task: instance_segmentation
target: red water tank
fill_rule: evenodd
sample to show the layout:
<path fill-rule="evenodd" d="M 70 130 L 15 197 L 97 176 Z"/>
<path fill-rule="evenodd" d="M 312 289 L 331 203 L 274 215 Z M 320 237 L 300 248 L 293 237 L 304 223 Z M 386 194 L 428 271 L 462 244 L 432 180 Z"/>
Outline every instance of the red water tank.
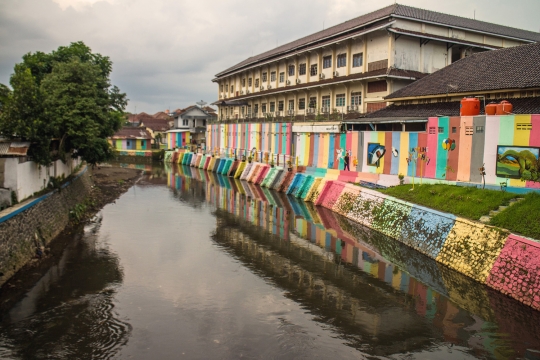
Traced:
<path fill-rule="evenodd" d="M 460 116 L 474 116 L 479 115 L 480 111 L 480 100 L 477 98 L 464 98 L 461 100 L 460 111 Z"/>
<path fill-rule="evenodd" d="M 487 105 L 486 104 L 485 111 L 486 115 L 496 115 L 497 109 L 497 104 L 494 102 L 492 102 Z"/>
<path fill-rule="evenodd" d="M 513 109 L 513 105 L 509 102 L 505 100 L 504 100 L 497 104 L 497 108 L 496 115 L 507 115 L 511 114 Z"/>

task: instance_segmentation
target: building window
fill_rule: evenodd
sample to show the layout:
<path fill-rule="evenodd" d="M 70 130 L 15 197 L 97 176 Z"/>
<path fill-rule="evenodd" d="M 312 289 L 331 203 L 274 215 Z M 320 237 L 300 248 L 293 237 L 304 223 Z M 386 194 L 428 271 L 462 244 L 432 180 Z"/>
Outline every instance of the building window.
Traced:
<path fill-rule="evenodd" d="M 294 110 L 294 100 L 289 100 L 289 103 L 288 110 Z"/>
<path fill-rule="evenodd" d="M 272 82 L 276 81 L 276 72 L 274 71 L 272 71 L 270 75 L 270 81 Z"/>
<path fill-rule="evenodd" d="M 465 129 L 465 135 L 473 135 L 473 127 L 471 126 L 466 126 Z"/>
<path fill-rule="evenodd" d="M 310 70 L 310 74 L 311 76 L 315 76 L 318 75 L 317 66 L 317 64 L 313 64 L 312 66 L 311 64 Z"/>
<path fill-rule="evenodd" d="M 288 70 L 288 75 L 290 76 L 294 76 L 295 74 L 295 65 L 289 65 Z"/>
<path fill-rule="evenodd" d="M 267 72 L 263 72 L 262 75 L 262 82 L 267 82 Z"/>
<path fill-rule="evenodd" d="M 127 146 L 131 146 L 131 144 L 130 140 L 127 140 Z"/>
<path fill-rule="evenodd" d="M 279 82 L 282 83 L 284 82 L 284 74 L 285 74 L 284 72 L 280 72 L 279 77 Z"/>
<path fill-rule="evenodd" d="M 242 78 L 242 87 L 245 87 L 246 79 L 244 78 Z"/>
<path fill-rule="evenodd" d="M 351 105 L 355 105 L 357 106 L 361 104 L 361 92 L 352 92 L 351 95 Z"/>
<path fill-rule="evenodd" d="M 258 104 L 254 104 L 254 114 L 258 114 L 258 109 L 259 105 Z"/>
<path fill-rule="evenodd" d="M 255 81 L 255 87 L 258 88 L 259 86 L 259 81 L 258 77 Z"/>
<path fill-rule="evenodd" d="M 305 75 L 306 73 L 306 65 L 304 62 L 303 64 L 299 64 L 299 75 Z"/>
<path fill-rule="evenodd" d="M 516 129 L 519 130 L 532 130 L 532 123 L 517 123 L 516 125 Z"/>
<path fill-rule="evenodd" d="M 368 88 L 367 92 L 370 93 L 379 92 L 383 92 L 387 91 L 387 84 L 386 80 L 381 80 L 379 81 L 369 82 L 368 84 Z"/>
<path fill-rule="evenodd" d="M 233 93 L 234 93 L 234 87 L 232 84 L 230 87 L 230 92 Z"/>
<path fill-rule="evenodd" d="M 337 68 L 345 67 L 346 65 L 346 54 L 341 54 L 337 56 Z"/>
<path fill-rule="evenodd" d="M 262 112 L 263 114 L 267 112 L 267 105 L 266 103 L 262 103 L 261 108 L 262 108 Z"/>
<path fill-rule="evenodd" d="M 438 127 L 438 132 L 439 134 L 444 133 L 444 127 Z"/>
<path fill-rule="evenodd" d="M 330 96 L 328 95 L 324 96 L 322 96 L 322 108 L 330 108 Z"/>
<path fill-rule="evenodd" d="M 452 127 L 452 133 L 457 133 L 457 127 Z"/>
<path fill-rule="evenodd" d="M 220 92 L 223 92 L 224 86 L 222 83 L 220 86 Z"/>
<path fill-rule="evenodd" d="M 248 87 L 251 87 L 252 85 L 252 78 L 248 78 Z"/>
<path fill-rule="evenodd" d="M 476 133 L 484 133 L 484 126 L 476 126 Z"/>
<path fill-rule="evenodd" d="M 284 110 L 284 101 L 282 100 L 280 101 L 278 101 L 278 111 L 280 111 L 280 112 Z"/>
<path fill-rule="evenodd" d="M 436 134 L 435 129 L 435 127 L 429 127 L 429 134 Z"/>
<path fill-rule="evenodd" d="M 357 54 L 353 54 L 353 67 L 361 67 L 363 64 L 363 53 L 359 53 Z"/>
<path fill-rule="evenodd" d="M 323 57 L 323 69 L 330 68 L 332 65 L 332 55 Z"/>
<path fill-rule="evenodd" d="M 305 108 L 305 98 L 300 98 L 298 101 L 298 106 L 299 110 L 304 110 Z"/>
<path fill-rule="evenodd" d="M 182 125 L 184 126 L 188 126 L 188 120 L 187 119 L 183 119 L 182 121 Z"/>
<path fill-rule="evenodd" d="M 317 98 L 315 97 L 310 97 L 309 100 L 309 108 L 316 108 L 317 102 Z"/>
<path fill-rule="evenodd" d="M 228 92 L 229 90 L 228 84 L 226 84 L 225 87 L 225 92 Z"/>
<path fill-rule="evenodd" d="M 275 102 L 270 102 L 270 111 L 271 113 L 275 112 Z"/>
<path fill-rule="evenodd" d="M 241 113 L 243 116 L 245 112 L 245 108 L 243 105 L 241 108 Z"/>
<path fill-rule="evenodd" d="M 337 94 L 336 97 L 336 107 L 344 107 L 345 105 L 345 94 Z"/>

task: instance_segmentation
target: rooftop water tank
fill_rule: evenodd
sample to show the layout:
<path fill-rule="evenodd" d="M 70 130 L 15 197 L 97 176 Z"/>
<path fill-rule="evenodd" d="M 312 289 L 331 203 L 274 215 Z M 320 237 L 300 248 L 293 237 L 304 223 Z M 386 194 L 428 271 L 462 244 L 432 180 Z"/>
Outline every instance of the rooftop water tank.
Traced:
<path fill-rule="evenodd" d="M 509 102 L 505 100 L 504 100 L 497 104 L 496 113 L 496 115 L 507 115 L 511 114 L 513 109 L 513 105 Z"/>
<path fill-rule="evenodd" d="M 464 98 L 461 100 L 460 111 L 460 116 L 474 116 L 479 115 L 480 111 L 480 100 L 477 98 Z"/>
<path fill-rule="evenodd" d="M 497 103 L 493 102 L 492 102 L 487 105 L 486 104 L 485 111 L 486 115 L 496 115 L 497 109 Z"/>

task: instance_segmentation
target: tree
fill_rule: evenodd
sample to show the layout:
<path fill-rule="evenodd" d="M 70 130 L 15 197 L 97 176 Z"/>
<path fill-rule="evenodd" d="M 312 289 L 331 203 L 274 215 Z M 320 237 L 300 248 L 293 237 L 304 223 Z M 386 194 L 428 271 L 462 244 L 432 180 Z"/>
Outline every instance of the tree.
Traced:
<path fill-rule="evenodd" d="M 6 94 L 4 101 L 0 90 L 0 105 L 4 105 L 0 114 L 0 132 L 4 137 L 19 138 L 32 142 L 29 153 L 38 164 L 47 165 L 57 157 L 65 161 L 68 155 L 79 156 L 90 164 L 95 164 L 110 159 L 114 154 L 106 139 L 119 129 L 123 121 L 123 112 L 127 104 L 126 95 L 115 86 L 111 86 L 109 78 L 112 68 L 112 63 L 108 57 L 93 53 L 83 42 L 76 42 L 67 47 L 61 47 L 49 54 L 39 52 L 23 55 L 23 62 L 15 66 L 15 71 L 10 80 L 13 91 Z M 54 139 L 58 141 L 58 151 L 51 154 L 51 143 Z"/>

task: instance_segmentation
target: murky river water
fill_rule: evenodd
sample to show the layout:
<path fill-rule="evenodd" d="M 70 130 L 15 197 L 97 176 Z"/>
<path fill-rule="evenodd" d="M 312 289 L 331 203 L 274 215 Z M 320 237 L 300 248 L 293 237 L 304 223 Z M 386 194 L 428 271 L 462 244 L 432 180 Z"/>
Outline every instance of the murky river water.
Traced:
<path fill-rule="evenodd" d="M 97 220 L 77 233 L 59 261 L 9 312 L 2 314 L 0 325 L 0 359 L 89 359 L 93 358 L 146 359 L 364 359 L 428 359 L 517 358 L 540 359 L 540 314 L 439 265 L 407 247 L 325 210 L 256 186 L 187 167 L 154 170 L 113 204 L 106 206 Z"/>

